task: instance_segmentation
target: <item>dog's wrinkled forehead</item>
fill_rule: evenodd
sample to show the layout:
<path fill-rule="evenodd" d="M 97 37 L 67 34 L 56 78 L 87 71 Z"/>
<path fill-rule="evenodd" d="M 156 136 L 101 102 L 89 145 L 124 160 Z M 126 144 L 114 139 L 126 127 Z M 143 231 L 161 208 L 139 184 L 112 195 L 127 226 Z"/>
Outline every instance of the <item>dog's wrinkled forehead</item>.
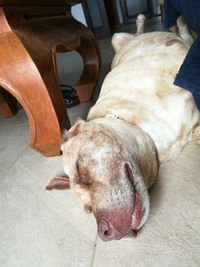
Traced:
<path fill-rule="evenodd" d="M 78 155 L 82 155 L 84 154 L 88 156 L 91 155 L 92 158 L 98 160 L 101 158 L 105 158 L 109 156 L 109 155 L 113 153 L 117 155 L 121 150 L 119 142 L 112 134 L 110 134 L 109 130 L 99 125 L 96 125 L 93 123 L 81 121 L 71 128 L 67 134 L 69 137 L 62 145 L 62 150 L 64 155 L 69 154 L 75 153 Z"/>
<path fill-rule="evenodd" d="M 77 147 L 76 156 L 76 162 L 78 162 L 78 164 L 83 165 L 86 167 L 90 167 L 91 169 L 96 168 L 104 167 L 107 166 L 108 168 L 112 168 L 112 164 L 117 161 L 119 156 L 120 150 L 118 147 L 117 143 L 113 143 L 110 139 L 112 138 L 107 138 L 106 136 L 102 137 L 100 133 L 99 135 L 86 136 L 83 134 L 79 134 L 81 135 L 77 135 L 77 137 L 72 140 L 71 145 L 74 146 L 74 142 L 75 143 Z"/>
<path fill-rule="evenodd" d="M 94 125 L 89 124 L 88 123 L 89 127 L 87 127 L 87 123 L 84 123 L 83 127 L 79 127 L 79 129 L 75 136 L 70 137 L 62 146 L 65 172 L 69 175 L 73 176 L 78 165 L 81 169 L 85 168 L 92 174 L 99 173 L 97 174 L 113 171 L 117 168 L 117 164 L 119 161 L 121 150 L 120 143 L 105 129 L 101 127 Z"/>

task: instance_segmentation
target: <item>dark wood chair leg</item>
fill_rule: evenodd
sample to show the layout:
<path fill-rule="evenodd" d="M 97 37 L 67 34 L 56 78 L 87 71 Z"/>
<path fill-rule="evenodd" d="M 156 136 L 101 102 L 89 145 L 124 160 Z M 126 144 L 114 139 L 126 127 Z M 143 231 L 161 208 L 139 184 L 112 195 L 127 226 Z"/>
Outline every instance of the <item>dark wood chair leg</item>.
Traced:
<path fill-rule="evenodd" d="M 82 74 L 77 84 L 76 89 L 80 102 L 85 102 L 90 100 L 93 94 L 95 88 L 99 79 L 101 66 L 101 59 L 99 49 L 97 45 L 96 41 L 93 37 L 88 34 L 83 37 L 81 37 L 81 42 L 80 46 L 76 50 L 81 56 L 83 60 L 84 64 L 84 66 Z"/>
<path fill-rule="evenodd" d="M 10 117 L 14 116 L 17 112 L 18 111 L 17 106 L 17 100 L 10 94 L 6 91 L 1 88 L 0 89 L 0 115 L 4 116 L 5 117 Z"/>

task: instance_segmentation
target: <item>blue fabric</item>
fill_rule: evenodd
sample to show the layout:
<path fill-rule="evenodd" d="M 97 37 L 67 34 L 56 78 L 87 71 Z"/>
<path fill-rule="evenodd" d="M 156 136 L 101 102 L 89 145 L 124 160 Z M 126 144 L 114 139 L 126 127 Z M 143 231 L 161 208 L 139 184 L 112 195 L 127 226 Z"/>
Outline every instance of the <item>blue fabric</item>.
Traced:
<path fill-rule="evenodd" d="M 164 3 L 165 24 L 166 29 L 176 25 L 176 21 L 179 16 L 182 15 L 185 20 L 190 28 L 194 30 L 195 32 L 199 33 L 200 31 L 200 1 L 198 0 L 165 0 Z"/>
<path fill-rule="evenodd" d="M 164 8 L 165 18 L 165 28 L 167 29 L 171 27 L 176 25 L 176 20 L 181 14 L 190 28 L 197 33 L 198 37 L 193 44 L 190 49 L 175 79 L 174 84 L 192 92 L 196 105 L 200 111 L 200 38 L 199 34 L 200 32 L 200 0 L 165 0 Z"/>

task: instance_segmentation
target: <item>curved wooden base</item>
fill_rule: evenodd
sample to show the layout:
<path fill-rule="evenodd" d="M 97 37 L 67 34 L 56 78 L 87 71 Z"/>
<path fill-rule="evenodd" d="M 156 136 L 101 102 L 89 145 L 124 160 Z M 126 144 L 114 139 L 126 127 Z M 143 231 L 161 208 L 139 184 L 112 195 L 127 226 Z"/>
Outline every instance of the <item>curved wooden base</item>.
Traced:
<path fill-rule="evenodd" d="M 66 12 L 66 7 L 41 8 L 31 7 L 5 7 L 0 9 L 0 24 L 1 28 L 0 39 L 0 85 L 15 97 L 24 108 L 29 120 L 30 130 L 30 146 L 36 150 L 47 156 L 60 155 L 61 136 L 63 129 L 71 127 L 64 104 L 58 80 L 55 55 L 56 51 L 65 52 L 75 50 L 82 56 L 84 64 L 83 72 L 76 86 L 77 93 L 81 102 L 90 100 L 99 77 L 100 69 L 100 56 L 97 44 L 91 32 L 84 26 L 72 18 L 71 14 Z"/>

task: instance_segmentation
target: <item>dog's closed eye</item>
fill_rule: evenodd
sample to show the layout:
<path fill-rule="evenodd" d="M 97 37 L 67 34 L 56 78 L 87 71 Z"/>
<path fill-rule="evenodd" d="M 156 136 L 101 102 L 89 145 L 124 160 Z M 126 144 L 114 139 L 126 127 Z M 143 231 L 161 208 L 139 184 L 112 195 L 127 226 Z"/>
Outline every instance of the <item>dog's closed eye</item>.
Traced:
<path fill-rule="evenodd" d="M 74 184 L 80 184 L 78 185 L 88 186 L 92 185 L 92 181 L 89 177 L 85 176 L 82 176 L 79 175 L 75 176 L 74 180 Z"/>
<path fill-rule="evenodd" d="M 77 174 L 74 179 L 74 183 L 77 184 L 85 186 L 89 186 L 92 185 L 92 181 L 93 182 L 88 171 L 87 172 L 86 168 L 81 168 L 79 163 L 77 163 Z"/>

